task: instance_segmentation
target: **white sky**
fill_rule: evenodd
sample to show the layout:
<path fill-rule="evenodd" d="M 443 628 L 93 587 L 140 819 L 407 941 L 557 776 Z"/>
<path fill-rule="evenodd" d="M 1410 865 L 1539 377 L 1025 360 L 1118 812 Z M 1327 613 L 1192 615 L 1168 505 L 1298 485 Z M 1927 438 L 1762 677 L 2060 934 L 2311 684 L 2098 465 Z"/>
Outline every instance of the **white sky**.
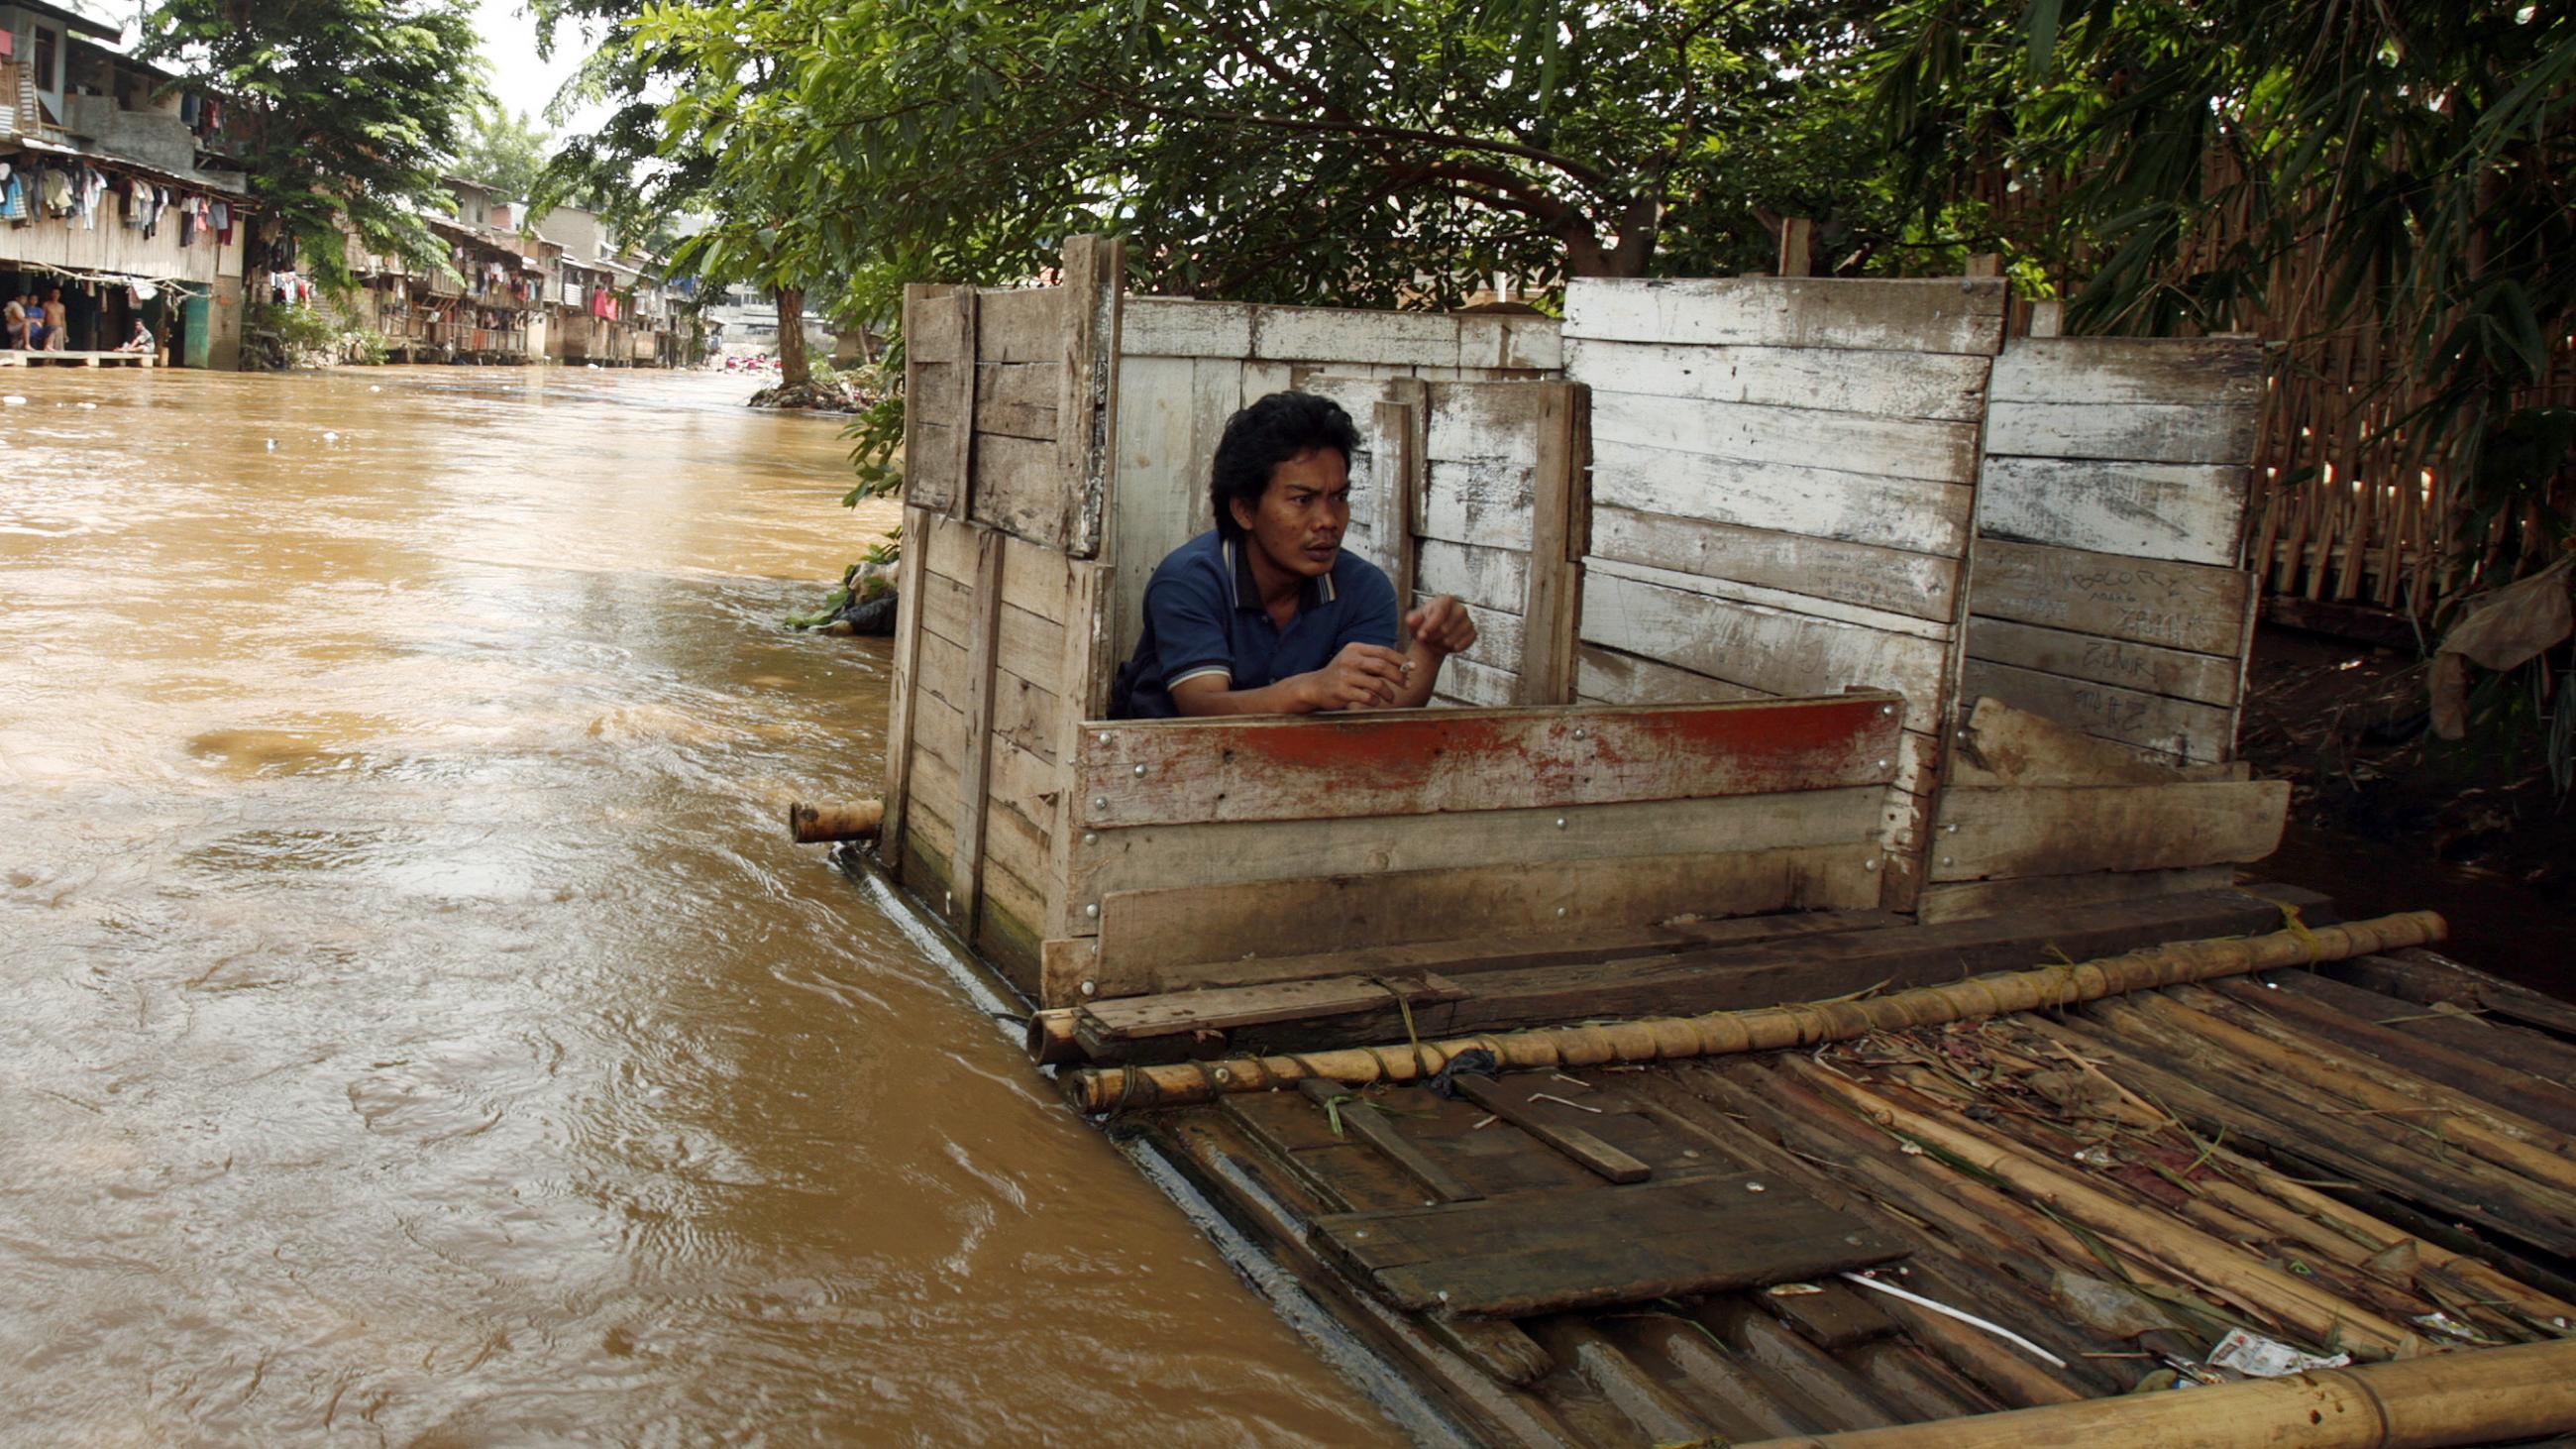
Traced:
<path fill-rule="evenodd" d="M 559 29 L 551 58 L 539 59 L 536 26 L 524 0 L 477 0 L 476 23 L 490 70 L 489 82 L 496 95 L 514 113 L 529 113 L 557 134 L 586 129 L 604 114 L 603 108 L 589 106 L 559 125 L 546 121 L 543 113 L 564 81 L 572 75 L 588 52 L 588 41 L 569 26 Z"/>

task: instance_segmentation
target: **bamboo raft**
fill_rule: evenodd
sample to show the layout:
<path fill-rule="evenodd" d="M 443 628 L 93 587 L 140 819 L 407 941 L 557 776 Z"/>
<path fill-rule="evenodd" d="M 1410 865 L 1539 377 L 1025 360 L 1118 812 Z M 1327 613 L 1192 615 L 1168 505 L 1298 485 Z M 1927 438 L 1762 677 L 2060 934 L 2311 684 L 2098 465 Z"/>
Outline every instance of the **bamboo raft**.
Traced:
<path fill-rule="evenodd" d="M 1123 297 L 1115 244 L 1076 238 L 1055 289 L 910 291 L 907 541 L 883 802 L 792 809 L 790 830 L 883 877 L 1029 1005 L 1028 1052 L 1293 1317 L 1368 1350 L 1370 1391 L 1421 1441 L 1517 1444 L 2473 1444 L 2576 1430 L 2576 1012 L 2435 954 L 2445 925 L 2425 912 L 2347 920 L 2316 894 L 2236 883 L 2279 840 L 2288 796 L 2231 758 L 2252 612 L 2239 549 L 2256 397 L 2250 343 L 2006 338 L 1992 282 L 1576 282 L 1556 319 L 1399 316 Z M 1363 426 L 1350 547 L 1385 567 L 1403 597 L 1461 594 L 1483 635 L 1429 711 L 1300 719 L 1110 721 L 1099 717 L 1152 564 L 1207 520 L 1198 481 L 1227 414 L 1286 385 L 1334 394 Z"/>

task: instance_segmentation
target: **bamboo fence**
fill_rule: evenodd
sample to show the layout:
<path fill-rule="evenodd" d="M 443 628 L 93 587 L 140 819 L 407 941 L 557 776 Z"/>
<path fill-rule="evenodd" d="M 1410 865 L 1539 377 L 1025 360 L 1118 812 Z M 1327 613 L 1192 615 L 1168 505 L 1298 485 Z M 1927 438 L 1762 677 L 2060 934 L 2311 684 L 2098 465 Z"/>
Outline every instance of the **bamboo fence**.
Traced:
<path fill-rule="evenodd" d="M 2425 430 L 2404 425 L 2433 391 L 2387 340 L 2397 321 L 2376 313 L 2326 327 L 2335 259 L 2315 240 L 2275 260 L 2260 302 L 2240 301 L 2229 324 L 2270 344 L 2272 368 L 2255 459 L 2255 490 L 2243 564 L 2259 573 L 2272 596 L 2368 605 L 2426 619 L 2443 596 L 2445 567 L 2481 553 L 2496 563 L 2508 520 L 2496 519 L 2474 538 L 2462 476 L 2435 452 Z M 2197 227 L 2175 272 L 2185 276 L 2207 269 L 2250 237 L 2245 195 L 2214 173 L 2203 185 L 2217 200 Z M 2056 226 L 2055 208 L 2042 187 L 2013 187 L 1999 171 L 1971 188 L 2010 237 L 2038 237 Z M 2555 336 L 2544 382 L 2512 396 L 2513 406 L 2576 406 L 2576 337 Z M 2556 473 L 2530 506 L 2532 513 L 2576 514 L 2576 463 Z M 2524 528 L 2525 547 L 2535 547 L 2544 530 Z M 2059 278 L 2064 292 L 2082 279 Z"/>

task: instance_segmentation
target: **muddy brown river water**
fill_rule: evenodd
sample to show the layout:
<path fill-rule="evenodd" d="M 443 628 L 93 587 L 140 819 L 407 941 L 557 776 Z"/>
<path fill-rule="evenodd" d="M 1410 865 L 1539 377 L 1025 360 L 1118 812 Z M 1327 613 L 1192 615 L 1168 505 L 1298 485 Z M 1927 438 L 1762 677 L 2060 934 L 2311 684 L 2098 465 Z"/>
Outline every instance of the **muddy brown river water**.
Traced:
<path fill-rule="evenodd" d="M 0 1441 L 35 1444 L 300 1443 L 1395 1442 L 1394 1430 L 1232 1275 L 1181 1213 L 1062 1108 L 907 928 L 779 827 L 784 801 L 875 793 L 888 663 L 882 643 L 789 637 L 776 626 L 894 516 L 836 508 L 846 475 L 832 422 L 744 411 L 745 382 L 700 374 L 397 368 L 288 377 L 55 370 L 0 372 L 0 539 Z"/>

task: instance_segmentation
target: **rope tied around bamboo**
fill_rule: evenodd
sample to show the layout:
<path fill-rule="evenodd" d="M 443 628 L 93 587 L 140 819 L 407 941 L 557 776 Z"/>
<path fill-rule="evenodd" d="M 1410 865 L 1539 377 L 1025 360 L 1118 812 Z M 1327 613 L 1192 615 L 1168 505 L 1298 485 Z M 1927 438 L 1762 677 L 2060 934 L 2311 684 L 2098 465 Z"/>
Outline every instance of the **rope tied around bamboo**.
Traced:
<path fill-rule="evenodd" d="M 1138 1067 L 1086 1067 L 1065 1074 L 1063 1090 L 1078 1110 L 1093 1113 L 1206 1103 L 1228 1094 L 1277 1090 L 1314 1077 L 1356 1087 L 1426 1079 L 1467 1049 L 1487 1049 L 1505 1070 L 1542 1070 L 1663 1061 L 1817 1046 L 1872 1034 L 2072 1005 L 2114 995 L 2438 943 L 2447 936 L 2447 923 L 2434 912 L 2421 911 L 2253 937 L 2171 943 L 2105 958 L 1903 990 L 1882 997 L 1556 1027 L 1339 1050 Z"/>

